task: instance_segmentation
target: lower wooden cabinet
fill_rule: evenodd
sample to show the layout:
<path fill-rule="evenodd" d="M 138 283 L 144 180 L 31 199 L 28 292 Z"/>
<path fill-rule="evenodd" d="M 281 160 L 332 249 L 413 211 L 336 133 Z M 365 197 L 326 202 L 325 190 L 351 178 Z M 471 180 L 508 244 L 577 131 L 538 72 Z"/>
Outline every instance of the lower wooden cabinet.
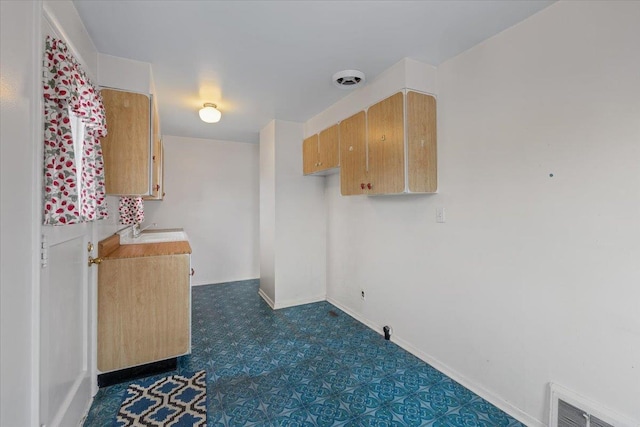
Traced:
<path fill-rule="evenodd" d="M 113 371 L 182 355 L 190 351 L 190 254 L 185 254 L 130 258 L 106 259 L 99 265 L 98 280 L 98 368 L 101 372 Z"/>

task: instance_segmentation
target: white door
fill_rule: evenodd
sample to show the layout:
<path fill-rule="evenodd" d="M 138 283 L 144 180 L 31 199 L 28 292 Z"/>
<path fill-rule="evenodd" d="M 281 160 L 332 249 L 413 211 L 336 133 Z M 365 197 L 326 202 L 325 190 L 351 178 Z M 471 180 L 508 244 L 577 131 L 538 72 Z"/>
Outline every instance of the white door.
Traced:
<path fill-rule="evenodd" d="M 78 426 L 90 403 L 92 395 L 92 349 L 93 323 L 91 309 L 93 305 L 91 301 L 95 298 L 93 284 L 93 271 L 88 266 L 88 247 L 92 229 L 92 225 L 79 224 L 63 226 L 42 226 L 46 249 L 46 266 L 41 266 L 40 332 L 40 424 L 48 427 L 67 426 Z"/>

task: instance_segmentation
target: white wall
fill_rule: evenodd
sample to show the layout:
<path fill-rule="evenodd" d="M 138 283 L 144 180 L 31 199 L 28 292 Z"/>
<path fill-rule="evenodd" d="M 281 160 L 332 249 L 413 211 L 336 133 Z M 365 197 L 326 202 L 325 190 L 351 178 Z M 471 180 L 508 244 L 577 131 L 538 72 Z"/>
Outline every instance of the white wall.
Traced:
<path fill-rule="evenodd" d="M 439 194 L 428 196 L 386 197 L 340 197 L 339 176 L 327 177 L 326 195 L 328 208 L 328 297 L 376 327 L 392 324 L 395 339 L 531 425 L 547 424 L 547 384 L 553 380 L 634 420 L 640 420 L 640 150 L 640 2 L 560 2 L 438 67 Z M 435 207 L 446 207 L 447 223 L 435 224 Z M 359 289 L 366 288 L 367 300 L 359 301 Z"/>
<path fill-rule="evenodd" d="M 259 146 L 260 192 L 259 220 L 260 226 L 260 291 L 262 296 L 273 306 L 275 299 L 275 226 L 276 222 L 275 195 L 276 182 L 275 173 L 276 168 L 275 159 L 275 120 L 271 122 L 261 130 Z"/>
<path fill-rule="evenodd" d="M 276 201 L 275 234 L 275 258 L 276 298 L 275 303 L 277 308 L 315 301 L 324 300 L 326 296 L 326 215 L 324 207 L 324 185 L 322 177 L 304 177 L 302 171 L 302 152 L 303 124 L 278 120 L 275 124 L 276 147 L 275 154 L 276 173 L 275 178 L 276 185 L 275 194 Z"/>
<path fill-rule="evenodd" d="M 147 94 L 153 93 L 152 88 L 153 82 L 151 64 L 144 62 L 98 53 L 98 70 L 99 82 L 100 86 L 126 90 Z"/>
<path fill-rule="evenodd" d="M 324 183 L 322 177 L 304 177 L 302 173 L 302 154 L 303 124 L 274 119 L 260 132 L 260 263 L 261 267 L 260 294 L 275 309 L 321 300 L 326 298 L 326 217 L 324 205 Z"/>
<path fill-rule="evenodd" d="M 208 284 L 257 278 L 259 274 L 259 148 L 256 144 L 220 141 L 170 136 L 164 136 L 164 181 L 166 195 L 164 201 L 145 201 L 145 227 L 156 222 L 159 228 L 183 227 L 189 236 L 192 249 L 192 265 L 196 273 L 192 280 L 192 284 Z"/>
<path fill-rule="evenodd" d="M 35 2 L 3 1 L 0 5 L 0 97 L 1 101 L 0 116 L 0 233 L 1 237 L 0 268 L 0 426 L 28 426 L 37 422 L 31 415 L 33 405 L 32 392 L 37 383 L 37 373 L 31 370 L 35 341 L 33 300 L 38 288 L 37 261 L 33 256 L 39 241 L 39 205 L 34 203 L 33 188 L 40 185 L 36 178 L 37 143 L 39 138 L 32 125 L 38 105 L 38 91 L 35 82 L 40 70 L 40 63 L 37 58 L 38 34 L 34 29 L 40 26 L 40 4 Z"/>

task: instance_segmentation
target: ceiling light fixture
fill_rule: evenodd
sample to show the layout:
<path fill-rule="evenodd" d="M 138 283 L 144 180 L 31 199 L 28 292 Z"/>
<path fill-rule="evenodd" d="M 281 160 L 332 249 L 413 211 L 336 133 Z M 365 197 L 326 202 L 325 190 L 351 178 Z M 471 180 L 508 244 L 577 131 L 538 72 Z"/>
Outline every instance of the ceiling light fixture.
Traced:
<path fill-rule="evenodd" d="M 212 103 L 204 103 L 203 107 L 199 111 L 199 115 L 201 120 L 207 123 L 216 123 L 220 121 L 221 117 L 221 112 L 217 109 L 217 105 Z"/>

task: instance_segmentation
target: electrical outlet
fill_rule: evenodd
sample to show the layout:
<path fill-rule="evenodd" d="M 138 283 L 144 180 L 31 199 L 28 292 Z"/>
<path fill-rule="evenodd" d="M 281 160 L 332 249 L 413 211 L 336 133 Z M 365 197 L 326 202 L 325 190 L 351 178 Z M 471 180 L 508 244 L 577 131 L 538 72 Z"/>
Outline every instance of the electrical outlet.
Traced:
<path fill-rule="evenodd" d="M 365 300 L 365 291 L 366 290 L 362 289 L 361 288 L 360 293 L 361 300 Z"/>
<path fill-rule="evenodd" d="M 439 223 L 445 223 L 445 209 L 442 207 L 438 208 L 436 208 L 436 222 Z"/>

